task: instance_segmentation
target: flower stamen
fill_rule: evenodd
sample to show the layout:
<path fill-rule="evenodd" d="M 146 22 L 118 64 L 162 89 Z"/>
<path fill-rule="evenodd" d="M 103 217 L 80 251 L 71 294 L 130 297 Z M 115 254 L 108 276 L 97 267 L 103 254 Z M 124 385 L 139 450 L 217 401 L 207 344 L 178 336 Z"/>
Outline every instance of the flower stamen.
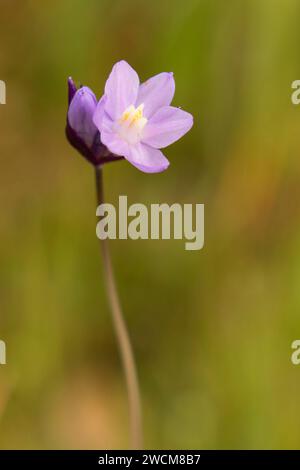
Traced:
<path fill-rule="evenodd" d="M 141 139 L 143 130 L 148 120 L 143 115 L 144 104 L 142 102 L 136 109 L 134 105 L 131 105 L 125 110 L 120 118 L 117 123 L 117 132 L 126 142 L 130 144 L 134 144 L 138 143 Z"/>

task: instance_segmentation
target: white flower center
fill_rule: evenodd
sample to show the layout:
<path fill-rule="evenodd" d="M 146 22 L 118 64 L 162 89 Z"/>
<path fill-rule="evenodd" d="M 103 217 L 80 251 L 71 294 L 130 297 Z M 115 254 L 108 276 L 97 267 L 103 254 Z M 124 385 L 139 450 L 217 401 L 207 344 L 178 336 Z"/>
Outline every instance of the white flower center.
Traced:
<path fill-rule="evenodd" d="M 136 144 L 141 140 L 142 136 L 142 132 L 147 122 L 147 120 L 143 115 L 144 104 L 140 104 L 136 109 L 134 105 L 130 105 L 123 113 L 120 119 L 116 123 L 116 130 L 120 137 L 124 139 L 128 144 Z"/>

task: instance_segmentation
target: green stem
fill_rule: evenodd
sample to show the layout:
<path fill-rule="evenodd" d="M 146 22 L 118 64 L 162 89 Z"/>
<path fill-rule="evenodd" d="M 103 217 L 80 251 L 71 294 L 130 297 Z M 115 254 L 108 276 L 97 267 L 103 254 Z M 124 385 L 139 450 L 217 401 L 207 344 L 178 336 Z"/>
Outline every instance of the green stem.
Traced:
<path fill-rule="evenodd" d="M 127 328 L 122 312 L 112 266 L 108 240 L 100 240 L 104 265 L 104 270 L 107 294 L 110 306 L 114 326 L 123 366 L 126 381 L 129 404 L 131 436 L 131 444 L 133 449 L 142 449 L 142 433 L 141 401 L 136 367 L 132 348 Z M 104 202 L 102 167 L 98 166 L 96 169 L 96 178 L 97 200 L 98 206 Z"/>

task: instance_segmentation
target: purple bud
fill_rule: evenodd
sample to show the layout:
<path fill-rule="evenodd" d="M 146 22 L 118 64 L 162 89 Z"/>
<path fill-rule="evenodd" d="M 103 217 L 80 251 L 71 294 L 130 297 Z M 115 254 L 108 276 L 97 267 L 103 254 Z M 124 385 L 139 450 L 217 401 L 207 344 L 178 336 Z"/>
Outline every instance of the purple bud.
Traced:
<path fill-rule="evenodd" d="M 68 104 L 70 105 L 71 102 L 77 90 L 76 86 L 72 78 L 70 76 L 68 79 Z"/>
<path fill-rule="evenodd" d="M 94 140 L 98 131 L 93 121 L 93 116 L 97 106 L 97 100 L 93 92 L 87 87 L 82 87 L 76 91 L 70 103 L 68 113 L 68 120 L 71 127 L 76 133 L 79 138 L 86 144 L 88 148 L 92 147 Z"/>
<path fill-rule="evenodd" d="M 66 136 L 70 144 L 93 165 L 98 165 L 113 161 L 122 159 L 123 157 L 116 156 L 109 151 L 106 146 L 102 144 L 99 129 L 94 125 L 93 119 L 98 103 L 96 97 L 90 88 L 84 86 L 77 89 L 77 88 L 71 76 L 68 80 L 68 100 L 69 106 L 67 115 Z"/>

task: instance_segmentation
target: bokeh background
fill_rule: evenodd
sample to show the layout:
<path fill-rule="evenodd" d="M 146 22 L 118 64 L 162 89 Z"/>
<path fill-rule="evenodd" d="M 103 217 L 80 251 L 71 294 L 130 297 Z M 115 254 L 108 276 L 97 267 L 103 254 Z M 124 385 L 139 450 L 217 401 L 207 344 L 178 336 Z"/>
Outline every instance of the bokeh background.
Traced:
<path fill-rule="evenodd" d="M 7 366 L 0 366 L 0 447 L 29 449 L 68 448 L 120 448 L 128 446 L 128 415 L 124 381 L 104 289 L 102 266 L 95 230 L 95 193 L 93 168 L 69 146 L 64 137 L 66 106 L 66 81 L 68 76 L 93 88 L 99 98 L 112 65 L 123 57 L 137 70 L 143 80 L 162 71 L 174 71 L 177 86 L 174 103 L 193 113 L 196 122 L 191 132 L 165 152 L 172 164 L 166 173 L 146 176 L 124 161 L 106 166 L 104 173 L 107 201 L 117 202 L 119 194 L 127 194 L 130 202 L 205 203 L 206 242 L 203 251 L 185 252 L 183 241 L 112 241 L 111 247 L 120 293 L 137 359 L 142 392 L 146 448 L 298 448 L 300 440 L 300 368 L 291 364 L 291 342 L 300 337 L 300 109 L 291 104 L 291 82 L 300 78 L 300 7 L 299 0 L 154 0 L 150 2 L 134 0 L 0 0 L 0 78 L 7 83 L 7 104 L 0 107 L 1 156 L 0 215 L 0 336 L 7 344 Z"/>

